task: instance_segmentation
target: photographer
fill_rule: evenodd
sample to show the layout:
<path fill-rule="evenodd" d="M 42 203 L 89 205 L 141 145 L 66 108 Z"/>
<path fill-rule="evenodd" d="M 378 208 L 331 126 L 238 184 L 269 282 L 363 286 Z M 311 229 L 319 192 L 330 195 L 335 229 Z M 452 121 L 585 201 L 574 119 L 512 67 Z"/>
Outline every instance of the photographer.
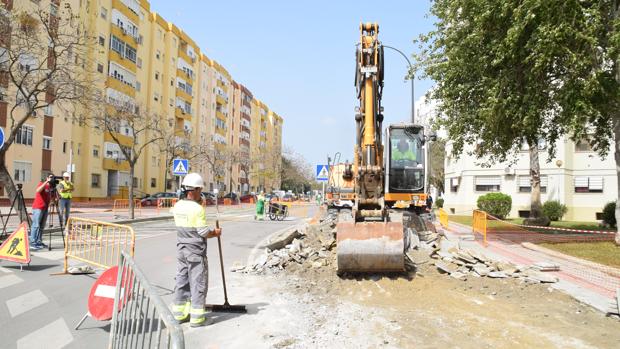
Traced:
<path fill-rule="evenodd" d="M 30 235 L 30 248 L 34 250 L 38 250 L 49 247 L 42 242 L 42 230 L 46 223 L 47 219 L 51 188 L 50 182 L 53 180 L 54 176 L 50 173 L 44 181 L 39 182 L 35 190 L 35 196 L 32 207 L 32 223 Z"/>
<path fill-rule="evenodd" d="M 60 194 L 59 206 L 58 206 L 61 219 L 61 228 L 65 226 L 68 220 L 70 213 L 72 194 L 74 187 L 73 183 L 70 180 L 70 174 L 67 172 L 63 172 L 63 180 L 59 181 L 58 188 L 59 196 Z"/>

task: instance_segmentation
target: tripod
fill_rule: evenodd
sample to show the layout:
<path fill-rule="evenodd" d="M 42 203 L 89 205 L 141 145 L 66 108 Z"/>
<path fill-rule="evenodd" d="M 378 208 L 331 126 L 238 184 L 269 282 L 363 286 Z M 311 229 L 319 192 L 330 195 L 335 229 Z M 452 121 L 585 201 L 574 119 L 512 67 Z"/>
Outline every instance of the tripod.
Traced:
<path fill-rule="evenodd" d="M 18 206 L 17 211 L 18 217 L 22 212 L 26 212 L 25 217 L 26 215 L 26 221 L 30 230 L 32 224 L 30 216 L 27 213 L 25 202 L 22 189 L 23 185 L 21 184 L 16 184 L 16 194 L 11 202 L 9 210 L 5 220 L 0 216 L 3 225 L 2 230 L 2 234 L 1 239 L 6 239 L 6 228 L 16 202 L 17 202 Z"/>
<path fill-rule="evenodd" d="M 61 231 L 61 235 L 63 242 L 63 249 L 65 245 L 64 234 L 64 229 L 67 222 L 64 222 L 60 211 L 58 207 L 58 203 L 60 199 L 59 195 L 55 186 L 52 186 L 50 193 L 50 202 L 48 208 L 48 215 L 50 218 L 48 226 L 49 228 L 53 228 L 54 224 L 54 214 L 56 214 L 58 218 L 59 224 Z M 52 251 L 52 230 L 49 230 L 49 238 L 48 251 Z"/>

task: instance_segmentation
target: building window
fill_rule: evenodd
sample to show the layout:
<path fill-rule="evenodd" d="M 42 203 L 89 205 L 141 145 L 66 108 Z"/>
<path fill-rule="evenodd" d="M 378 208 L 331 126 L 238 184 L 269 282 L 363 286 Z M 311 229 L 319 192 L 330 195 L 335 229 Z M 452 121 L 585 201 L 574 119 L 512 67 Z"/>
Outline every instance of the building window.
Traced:
<path fill-rule="evenodd" d="M 155 72 L 155 80 L 158 80 L 159 78 L 159 72 Z"/>
<path fill-rule="evenodd" d="M 161 56 L 161 54 L 159 50 L 157 50 L 155 56 L 157 60 L 159 60 Z"/>
<path fill-rule="evenodd" d="M 603 193 L 603 177 L 597 176 L 588 177 L 586 176 L 575 176 L 574 179 L 574 187 L 575 193 Z"/>
<path fill-rule="evenodd" d="M 138 68 L 141 68 L 142 66 L 142 60 L 139 58 L 137 58 L 136 64 Z"/>
<path fill-rule="evenodd" d="M 28 126 L 24 125 L 18 129 L 15 142 L 18 144 L 28 145 L 32 146 L 33 129 L 35 129 L 31 126 Z"/>
<path fill-rule="evenodd" d="M 99 156 L 100 147 L 96 145 L 96 146 L 93 147 L 93 157 L 98 158 Z"/>
<path fill-rule="evenodd" d="M 107 9 L 105 7 L 101 7 L 101 9 L 100 14 L 102 19 L 107 19 Z"/>
<path fill-rule="evenodd" d="M 135 188 L 139 186 L 138 183 L 138 179 L 137 177 L 133 177 L 133 187 Z"/>
<path fill-rule="evenodd" d="M 105 46 L 105 37 L 101 36 L 99 36 L 99 45 L 101 46 Z"/>
<path fill-rule="evenodd" d="M 450 191 L 456 193 L 458 190 L 459 185 L 460 181 L 460 177 L 453 177 L 455 178 L 450 178 L 449 181 L 448 186 L 450 187 Z"/>
<path fill-rule="evenodd" d="M 14 180 L 18 182 L 30 182 L 31 178 L 32 164 L 29 162 L 18 161 L 14 161 L 13 163 L 14 167 Z"/>
<path fill-rule="evenodd" d="M 156 186 L 156 178 L 151 178 L 151 188 L 155 188 Z"/>
<path fill-rule="evenodd" d="M 581 138 L 575 142 L 575 151 L 578 152 L 589 152 L 593 151 L 592 147 L 590 144 L 589 140 L 586 138 Z"/>
<path fill-rule="evenodd" d="M 523 193 L 530 193 L 531 191 L 531 177 L 529 176 L 519 176 L 518 179 L 518 192 Z M 546 193 L 547 188 L 548 184 L 548 177 L 545 175 L 541 175 L 540 178 L 540 189 L 541 193 Z"/>
<path fill-rule="evenodd" d="M 500 191 L 501 177 L 499 176 L 475 176 L 474 179 L 475 191 L 484 192 L 496 192 Z"/>
<path fill-rule="evenodd" d="M 102 64 L 98 63 L 97 66 L 97 70 L 99 73 L 103 73 L 104 69 L 104 66 Z"/>
<path fill-rule="evenodd" d="M 100 174 L 91 174 L 91 187 L 95 188 L 99 188 L 100 186 Z"/>
<path fill-rule="evenodd" d="M 51 147 L 52 139 L 53 138 L 44 136 L 43 139 L 43 149 L 50 150 L 51 150 Z"/>

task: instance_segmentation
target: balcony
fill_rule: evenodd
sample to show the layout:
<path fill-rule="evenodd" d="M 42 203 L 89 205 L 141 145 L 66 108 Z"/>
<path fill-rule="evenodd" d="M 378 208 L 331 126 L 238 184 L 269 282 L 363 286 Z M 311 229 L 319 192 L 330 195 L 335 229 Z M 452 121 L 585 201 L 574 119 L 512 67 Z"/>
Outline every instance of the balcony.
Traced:
<path fill-rule="evenodd" d="M 192 96 L 182 89 L 177 86 L 176 91 L 176 96 L 179 97 L 185 101 L 191 103 L 192 101 Z"/>
<path fill-rule="evenodd" d="M 218 95 L 216 95 L 216 102 L 222 105 L 226 104 L 228 103 L 228 99 L 223 97 L 224 96 Z"/>
<path fill-rule="evenodd" d="M 192 114 L 191 113 L 187 113 L 183 108 L 177 106 L 175 109 L 175 116 L 178 118 L 185 120 L 191 120 L 192 116 Z"/>
<path fill-rule="evenodd" d="M 115 132 L 114 135 L 122 146 L 132 146 L 134 142 L 132 137 L 128 136 Z M 111 137 L 113 136 L 109 133 L 107 131 L 104 135 L 104 140 L 105 142 L 116 143 L 116 141 Z"/>
<path fill-rule="evenodd" d="M 187 73 L 183 70 L 181 69 L 177 69 L 177 76 L 182 78 L 187 81 L 192 81 L 194 80 L 194 76 L 193 74 L 191 75 Z"/>
<path fill-rule="evenodd" d="M 226 121 L 227 119 L 227 115 L 220 111 L 216 111 L 216 117 L 217 117 L 223 121 Z"/>
<path fill-rule="evenodd" d="M 187 45 L 183 45 L 185 46 L 179 46 L 178 53 L 178 57 L 183 59 L 185 61 L 190 64 L 194 64 L 196 60 L 196 58 L 193 58 L 187 54 L 186 49 L 187 51 Z"/>
<path fill-rule="evenodd" d="M 215 132 L 220 135 L 224 137 L 226 137 L 226 130 L 220 127 L 215 126 L 217 127 L 215 127 Z"/>
<path fill-rule="evenodd" d="M 132 86 L 125 83 L 110 76 L 109 75 L 106 81 L 105 86 L 113 89 L 120 92 L 133 98 L 135 98 L 135 90 Z"/>
<path fill-rule="evenodd" d="M 218 79 L 217 80 L 217 86 L 218 86 L 223 89 L 225 90 L 227 88 L 225 84 L 222 80 Z"/>
<path fill-rule="evenodd" d="M 109 52 L 109 59 L 114 62 L 117 63 L 131 72 L 135 74 L 137 70 L 137 67 L 135 63 L 130 60 L 126 58 L 125 58 L 115 51 L 110 49 Z"/>
<path fill-rule="evenodd" d="M 116 8 L 117 9 L 123 14 L 131 21 L 134 23 L 140 23 L 139 17 L 137 13 L 136 13 L 119 0 L 113 0 L 112 3 L 112 8 Z"/>
<path fill-rule="evenodd" d="M 239 138 L 239 144 L 242 145 L 243 145 L 249 148 L 250 147 L 250 143 L 249 140 L 243 139 L 244 138 Z"/>
<path fill-rule="evenodd" d="M 129 171 L 130 167 L 128 161 L 124 160 L 109 158 L 104 158 L 103 161 L 103 169 L 106 170 L 128 171 Z"/>

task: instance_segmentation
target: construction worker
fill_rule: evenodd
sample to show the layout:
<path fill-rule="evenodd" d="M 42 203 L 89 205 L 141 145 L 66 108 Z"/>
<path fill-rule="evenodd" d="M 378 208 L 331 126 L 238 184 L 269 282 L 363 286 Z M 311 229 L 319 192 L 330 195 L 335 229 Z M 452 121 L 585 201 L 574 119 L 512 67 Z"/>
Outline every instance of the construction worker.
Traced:
<path fill-rule="evenodd" d="M 206 321 L 205 302 L 208 285 L 208 263 L 206 255 L 207 245 L 206 239 L 221 236 L 221 229 L 207 226 L 206 213 L 201 204 L 201 192 L 204 185 L 202 177 L 196 173 L 189 173 L 182 181 L 183 198 L 174 205 L 172 211 L 177 229 L 177 266 L 176 281 L 172 311 L 175 318 L 179 323 L 189 320 L 191 327 L 203 326 Z"/>
<path fill-rule="evenodd" d="M 392 152 L 392 159 L 393 161 L 404 160 L 416 161 L 416 156 L 414 152 L 413 151 L 409 149 L 409 145 L 407 141 L 403 138 L 401 138 L 398 143 L 396 148 Z"/>
<path fill-rule="evenodd" d="M 264 220 L 265 199 L 264 193 L 262 190 L 257 197 L 256 210 L 256 212 L 255 219 L 260 220 Z"/>
<path fill-rule="evenodd" d="M 59 205 L 58 205 L 60 216 L 62 221 L 60 222 L 62 227 L 66 226 L 70 212 L 72 194 L 74 187 L 73 183 L 70 180 L 70 174 L 67 172 L 63 172 L 63 180 L 59 182 L 57 189 L 60 196 Z"/>

